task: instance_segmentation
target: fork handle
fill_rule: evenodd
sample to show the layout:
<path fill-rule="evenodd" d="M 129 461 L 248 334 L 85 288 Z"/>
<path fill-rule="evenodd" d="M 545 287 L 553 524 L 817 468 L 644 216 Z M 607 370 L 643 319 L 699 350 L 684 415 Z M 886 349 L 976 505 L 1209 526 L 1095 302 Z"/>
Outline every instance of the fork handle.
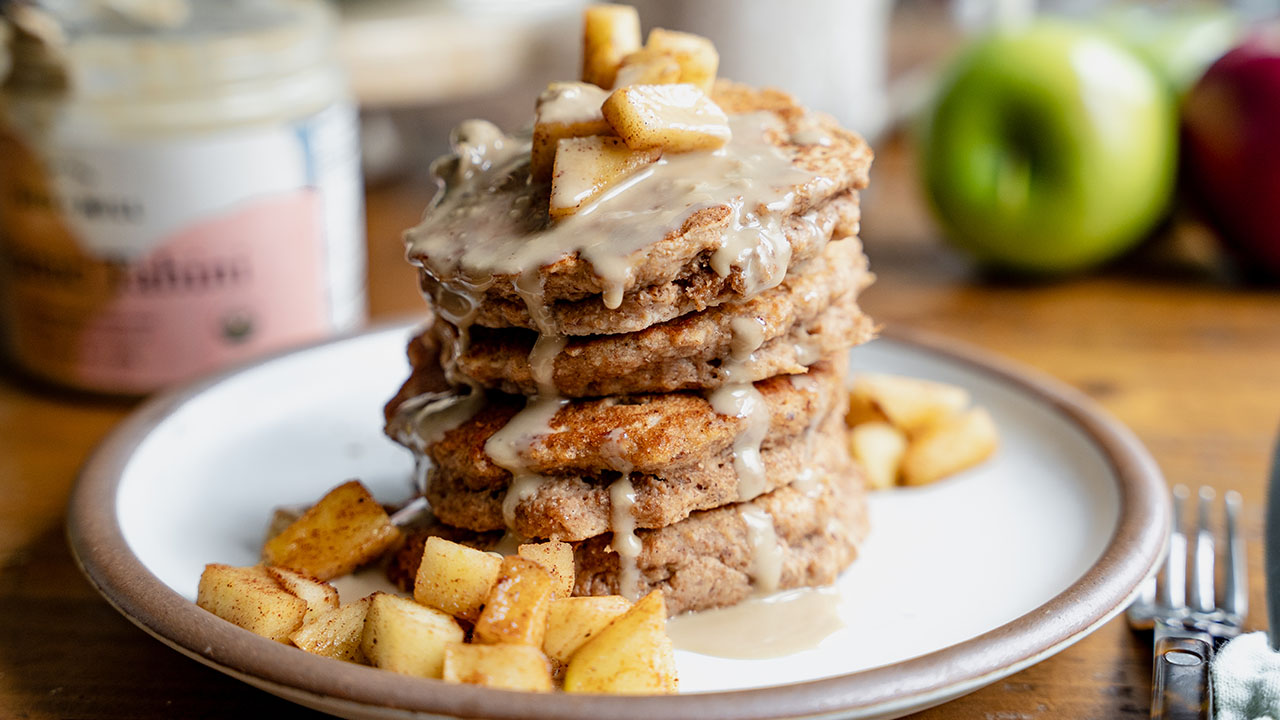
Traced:
<path fill-rule="evenodd" d="M 1212 645 L 1197 637 L 1157 636 L 1155 640 L 1151 714 L 1152 720 L 1213 720 L 1213 707 L 1209 669 L 1209 664 L 1212 654 Z"/>

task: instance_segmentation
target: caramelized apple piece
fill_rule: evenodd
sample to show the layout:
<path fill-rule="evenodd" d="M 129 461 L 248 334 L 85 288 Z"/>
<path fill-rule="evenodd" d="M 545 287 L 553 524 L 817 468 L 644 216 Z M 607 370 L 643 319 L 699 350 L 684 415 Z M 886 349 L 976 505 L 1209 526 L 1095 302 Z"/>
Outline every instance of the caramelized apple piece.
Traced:
<path fill-rule="evenodd" d="M 547 620 L 554 587 L 551 575 L 539 563 L 517 556 L 507 556 L 502 561 L 501 572 L 490 590 L 473 631 L 473 642 L 489 644 L 505 643 L 535 646 L 540 649 L 547 629 Z"/>
<path fill-rule="evenodd" d="M 615 90 L 603 104 L 602 112 L 609 124 L 632 150 L 659 148 L 672 152 L 718 149 L 732 138 L 726 114 L 701 90 L 690 84 L 669 85 L 633 85 Z"/>
<path fill-rule="evenodd" d="M 581 138 L 568 138 L 559 141 L 554 164 L 550 201 L 550 216 L 557 219 L 574 214 L 605 191 L 640 168 L 657 160 L 661 154 L 661 148 L 631 150 L 624 141 L 616 137 L 593 136 Z"/>
<path fill-rule="evenodd" d="M 531 159 L 531 175 L 536 182 L 546 182 L 551 178 L 558 141 L 566 138 L 613 134 L 612 129 L 603 117 L 601 107 L 609 92 L 589 83 L 558 82 L 551 83 L 538 99 L 532 140 Z"/>
<path fill-rule="evenodd" d="M 554 689 L 550 664 L 546 656 L 535 646 L 508 644 L 485 645 L 454 643 L 446 648 L 443 667 L 443 678 L 446 682 L 472 684 L 488 687 L 535 692 L 549 692 Z"/>
<path fill-rule="evenodd" d="M 637 84 L 672 84 L 680 82 L 681 68 L 675 57 L 670 54 L 649 49 L 643 49 L 623 57 L 614 84 L 614 88 Z"/>
<path fill-rule="evenodd" d="M 678 82 L 694 84 L 705 92 L 710 92 L 716 79 L 719 57 L 713 43 L 707 38 L 694 34 L 655 28 L 650 33 L 645 47 L 646 51 L 652 51 L 669 55 L 675 59 L 680 68 L 680 76 Z"/>
<path fill-rule="evenodd" d="M 564 689 L 571 693 L 658 694 L 677 692 L 677 679 L 672 642 L 665 630 L 666 616 L 665 602 L 661 590 L 651 592 L 580 647 L 570 658 L 564 679 Z"/>
<path fill-rule="evenodd" d="M 907 436 L 896 427 L 886 422 L 874 421 L 860 424 L 852 428 L 849 435 L 851 454 L 864 470 L 870 489 L 885 489 L 895 485 L 899 474 L 902 459 L 907 450 L 908 442 Z"/>
<path fill-rule="evenodd" d="M 581 79 L 605 89 L 612 88 L 621 59 L 641 47 L 639 15 L 634 7 L 614 4 L 598 4 L 589 6 L 584 11 L 583 62 Z"/>
<path fill-rule="evenodd" d="M 357 567 L 377 558 L 401 540 L 401 533 L 383 509 L 360 482 L 353 480 L 334 488 L 296 521 L 264 545 L 263 554 L 266 564 L 283 567 L 324 581 L 349 573 Z"/>

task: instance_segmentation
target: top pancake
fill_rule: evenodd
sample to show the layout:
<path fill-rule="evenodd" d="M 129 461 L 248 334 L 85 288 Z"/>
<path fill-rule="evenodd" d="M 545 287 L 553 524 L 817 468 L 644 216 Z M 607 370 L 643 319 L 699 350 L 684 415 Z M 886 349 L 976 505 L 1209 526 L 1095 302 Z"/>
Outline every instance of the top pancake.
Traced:
<path fill-rule="evenodd" d="M 549 225 L 546 210 L 548 187 L 528 180 L 527 142 L 496 134 L 495 128 L 472 125 L 454 140 L 456 153 L 436 165 L 447 186 L 420 223 L 406 235 L 409 260 L 422 269 L 422 283 L 444 316 L 494 327 L 516 326 L 574 335 L 633 331 L 687 312 L 752 294 L 763 284 L 779 279 L 789 260 L 813 256 L 828 238 L 853 234 L 857 228 L 856 190 L 866 186 L 872 151 L 859 136 L 841 128 L 829 117 L 806 110 L 785 93 L 720 82 L 713 97 L 733 117 L 735 137 L 725 152 L 672 155 L 634 177 L 625 188 L 586 211 Z M 687 288 L 716 285 L 692 306 L 661 312 L 672 303 L 671 284 Z M 760 243 L 726 262 L 724 249 L 737 250 L 734 241 L 749 236 Z M 578 304 L 586 301 L 607 312 L 588 314 Z"/>

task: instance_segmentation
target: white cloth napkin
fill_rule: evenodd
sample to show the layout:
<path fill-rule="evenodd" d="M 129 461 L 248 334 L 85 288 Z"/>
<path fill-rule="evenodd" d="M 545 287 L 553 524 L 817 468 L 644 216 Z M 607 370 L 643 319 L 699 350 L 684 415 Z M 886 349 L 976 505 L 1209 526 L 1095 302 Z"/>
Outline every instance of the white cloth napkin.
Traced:
<path fill-rule="evenodd" d="M 1219 648 L 1211 667 L 1214 690 L 1216 720 L 1280 720 L 1280 653 L 1271 651 L 1265 632 L 1256 632 L 1239 636 Z"/>

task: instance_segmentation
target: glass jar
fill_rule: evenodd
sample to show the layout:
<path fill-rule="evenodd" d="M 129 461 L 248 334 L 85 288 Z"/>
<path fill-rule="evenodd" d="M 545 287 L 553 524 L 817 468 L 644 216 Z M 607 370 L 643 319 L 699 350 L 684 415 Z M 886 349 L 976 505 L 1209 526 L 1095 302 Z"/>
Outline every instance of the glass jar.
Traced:
<path fill-rule="evenodd" d="M 109 393 L 141 394 L 231 363 L 352 328 L 365 320 L 365 256 L 356 113 L 333 53 L 333 19 L 320 0 L 181 0 L 141 2 L 114 1 L 7 5 L 12 67 L 0 93 L 0 337 L 12 362 L 33 375 L 71 387 Z"/>

